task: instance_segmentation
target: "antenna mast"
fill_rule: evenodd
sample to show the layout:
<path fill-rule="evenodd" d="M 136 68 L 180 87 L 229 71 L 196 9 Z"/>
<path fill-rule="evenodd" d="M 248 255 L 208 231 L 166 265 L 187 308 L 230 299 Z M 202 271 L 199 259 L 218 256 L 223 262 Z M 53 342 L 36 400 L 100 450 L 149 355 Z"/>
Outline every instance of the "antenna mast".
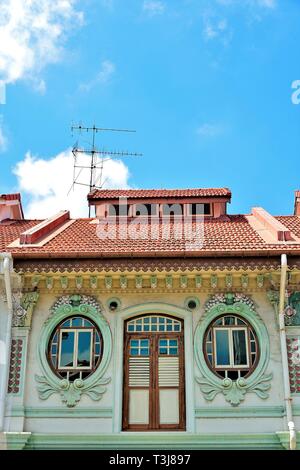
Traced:
<path fill-rule="evenodd" d="M 73 182 L 70 191 L 77 184 L 90 187 L 89 188 L 90 193 L 94 189 L 102 189 L 106 180 L 102 181 L 104 162 L 113 159 L 114 157 L 135 156 L 142 156 L 142 154 L 125 151 L 98 150 L 95 145 L 96 134 L 100 132 L 124 132 L 131 133 L 136 132 L 136 130 L 109 128 L 102 128 L 94 126 L 90 127 L 86 127 L 81 125 L 71 126 L 71 132 L 76 131 L 80 133 L 85 132 L 89 133 L 92 132 L 92 144 L 91 148 L 80 148 L 77 144 L 73 147 L 72 152 L 74 157 L 73 176 Z M 89 184 L 80 182 L 76 181 L 84 168 L 90 170 Z M 80 153 L 90 157 L 90 164 L 86 166 L 77 164 L 77 158 Z M 97 170 L 101 171 L 96 181 L 96 174 Z M 90 216 L 91 209 L 89 205 L 89 218 Z M 79 169 L 77 176 L 75 174 L 77 169 Z M 99 178 L 99 185 L 96 184 Z M 98 157 L 100 157 L 100 161 L 98 161 Z M 104 158 L 105 155 L 108 158 Z"/>

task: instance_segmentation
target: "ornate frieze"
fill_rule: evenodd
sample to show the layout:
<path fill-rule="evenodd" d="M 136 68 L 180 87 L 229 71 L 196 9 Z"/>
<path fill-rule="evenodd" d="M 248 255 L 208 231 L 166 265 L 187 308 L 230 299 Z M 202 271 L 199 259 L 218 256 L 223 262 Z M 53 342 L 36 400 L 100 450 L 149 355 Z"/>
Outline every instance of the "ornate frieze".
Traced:
<path fill-rule="evenodd" d="M 289 296 L 288 303 L 289 307 L 291 307 L 292 311 L 290 311 L 291 315 L 286 315 L 286 323 L 287 325 L 298 326 L 300 325 L 300 292 L 294 292 Z"/>
<path fill-rule="evenodd" d="M 205 304 L 205 312 L 207 312 L 212 308 L 218 305 L 224 304 L 227 305 L 233 305 L 236 303 L 241 303 L 248 306 L 249 308 L 254 310 L 255 308 L 255 304 L 253 300 L 247 296 L 241 293 L 219 293 L 221 294 L 216 294 L 210 297 Z"/>
<path fill-rule="evenodd" d="M 300 336 L 288 336 L 287 339 L 288 362 L 289 366 L 290 385 L 291 389 L 291 393 L 300 394 Z"/>
<path fill-rule="evenodd" d="M 198 289 L 202 287 L 202 276 L 200 275 L 196 275 L 195 278 L 195 287 Z"/>
<path fill-rule="evenodd" d="M 180 287 L 184 289 L 187 288 L 188 284 L 188 279 L 186 275 L 181 275 L 180 278 Z"/>
<path fill-rule="evenodd" d="M 38 290 L 33 292 L 29 292 L 24 294 L 21 298 L 20 303 L 15 300 L 13 308 L 13 317 L 12 324 L 14 327 L 18 327 L 31 326 L 31 321 L 33 312 L 37 302 L 39 298 L 39 294 Z"/>
<path fill-rule="evenodd" d="M 19 394 L 21 385 L 21 372 L 23 355 L 24 339 L 20 338 L 12 338 L 11 348 L 10 365 L 8 383 L 8 394 Z"/>
<path fill-rule="evenodd" d="M 76 276 L 75 278 L 75 282 L 76 288 L 80 290 L 81 288 L 82 290 L 83 282 L 83 277 L 81 276 Z"/>
<path fill-rule="evenodd" d="M 95 290 L 96 288 L 97 290 L 98 285 L 98 281 L 97 276 L 90 276 L 90 287 Z M 82 282 L 83 284 L 83 279 L 81 276 Z"/>
<path fill-rule="evenodd" d="M 151 275 L 150 279 L 150 283 L 151 289 L 156 289 L 157 287 L 157 276 L 155 275 Z"/>
<path fill-rule="evenodd" d="M 135 278 L 135 286 L 137 289 L 141 289 L 143 286 L 143 279 L 141 275 L 136 275 Z"/>
<path fill-rule="evenodd" d="M 67 271 L 70 272 L 102 272 L 134 271 L 136 270 L 145 272 L 150 271 L 171 271 L 190 270 L 188 271 L 201 270 L 205 271 L 216 270 L 225 271 L 229 269 L 254 271 L 258 270 L 278 270 L 280 267 L 280 261 L 278 256 L 270 257 L 256 257 L 254 256 L 250 258 L 232 257 L 217 258 L 213 257 L 201 258 L 176 258 L 168 259 L 164 258 L 112 259 L 68 259 L 54 260 L 50 259 L 38 260 L 16 260 L 15 264 L 15 268 L 18 273 L 34 272 L 47 273 L 51 272 L 58 273 Z M 300 257 L 294 256 L 290 261 L 290 269 L 300 269 Z"/>

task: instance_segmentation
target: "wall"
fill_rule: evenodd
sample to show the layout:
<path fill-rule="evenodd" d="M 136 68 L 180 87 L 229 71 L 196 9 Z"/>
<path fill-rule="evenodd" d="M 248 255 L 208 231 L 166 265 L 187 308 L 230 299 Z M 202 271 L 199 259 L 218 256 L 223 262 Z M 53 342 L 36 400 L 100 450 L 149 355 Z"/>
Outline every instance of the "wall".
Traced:
<path fill-rule="evenodd" d="M 113 339 L 113 354 L 104 377 L 111 377 L 111 382 L 106 385 L 107 389 L 100 401 L 94 401 L 83 395 L 79 404 L 73 408 L 68 408 L 62 402 L 59 394 L 53 394 L 46 400 L 40 400 L 34 375 L 42 375 L 37 356 L 37 350 L 43 325 L 49 315 L 50 308 L 59 296 L 49 293 L 43 293 L 40 297 L 33 316 L 29 337 L 26 372 L 24 369 L 25 383 L 24 393 L 21 398 L 10 396 L 5 428 L 9 431 L 25 431 L 33 433 L 62 433 L 70 434 L 77 433 L 96 434 L 119 432 L 115 424 L 118 420 L 114 413 L 120 413 L 121 408 L 120 403 L 116 403 L 116 397 L 121 395 L 121 390 L 114 390 L 118 386 L 118 376 L 116 352 L 116 319 L 124 310 L 136 305 L 143 305 L 149 302 L 173 305 L 185 310 L 185 299 L 193 295 L 180 293 L 126 293 L 118 296 L 121 301 L 121 311 L 112 313 L 108 311 L 107 300 L 115 295 L 109 294 L 95 296 L 103 307 L 103 313 L 110 326 Z M 195 418 L 194 429 L 196 433 L 206 434 L 223 433 L 243 433 L 247 434 L 264 433 L 274 433 L 285 430 L 283 386 L 279 336 L 274 312 L 266 297 L 266 292 L 258 292 L 251 295 L 257 306 L 257 312 L 267 327 L 270 343 L 270 359 L 266 372 L 273 373 L 268 399 L 261 399 L 254 393 L 247 393 L 243 402 L 234 407 L 226 401 L 224 396 L 220 392 L 210 403 L 205 399 L 196 380 L 192 385 L 194 410 L 189 410 Z M 201 306 L 192 312 L 192 323 L 193 335 L 204 310 L 203 307 L 208 297 L 207 293 L 196 294 Z M 195 358 L 191 357 L 192 371 L 194 378 L 201 375 L 196 363 Z M 295 399 L 296 407 L 300 415 L 300 396 Z M 3 320 L 0 313 L 0 334 L 3 329 Z M 296 426 L 300 429 L 300 417 L 296 416 Z M 0 300 L 0 312 L 4 310 Z"/>

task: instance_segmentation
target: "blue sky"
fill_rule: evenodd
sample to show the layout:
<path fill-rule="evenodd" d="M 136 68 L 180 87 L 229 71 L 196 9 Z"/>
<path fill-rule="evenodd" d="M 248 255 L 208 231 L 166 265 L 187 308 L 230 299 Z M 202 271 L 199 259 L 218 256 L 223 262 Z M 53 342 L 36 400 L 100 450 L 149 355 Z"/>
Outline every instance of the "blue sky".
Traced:
<path fill-rule="evenodd" d="M 97 137 L 97 146 L 112 149 L 126 149 L 144 153 L 142 158 L 124 158 L 122 163 L 108 164 L 106 168 L 106 185 L 111 187 L 126 186 L 142 188 L 211 187 L 225 186 L 231 188 L 233 195 L 230 213 L 249 213 L 253 206 L 262 206 L 273 214 L 287 214 L 293 211 L 293 190 L 300 188 L 299 167 L 300 135 L 300 106 L 292 103 L 292 83 L 300 78 L 300 4 L 298 0 L 163 0 L 159 1 L 129 0 L 33 0 L 33 7 L 26 6 L 26 0 L 7 0 L 6 10 L 0 23 L 0 78 L 6 89 L 6 102 L 0 106 L 0 193 L 21 190 L 27 215 L 39 217 L 70 207 L 74 215 L 86 215 L 85 187 L 77 187 L 75 195 L 67 197 L 72 174 L 70 149 L 78 137 L 70 135 L 71 122 L 108 127 L 136 128 L 137 134 L 103 134 Z M 87 145 L 88 136 L 81 136 L 80 144 Z"/>

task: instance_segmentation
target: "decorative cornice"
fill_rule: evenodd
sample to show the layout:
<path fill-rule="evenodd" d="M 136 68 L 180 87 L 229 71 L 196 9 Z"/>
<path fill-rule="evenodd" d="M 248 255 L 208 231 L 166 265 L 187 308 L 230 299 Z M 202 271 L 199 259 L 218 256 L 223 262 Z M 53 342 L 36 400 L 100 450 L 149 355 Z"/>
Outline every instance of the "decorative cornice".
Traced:
<path fill-rule="evenodd" d="M 138 258 L 134 259 L 130 258 L 94 259 L 47 259 L 43 260 L 39 259 L 29 259 L 25 260 L 17 259 L 13 262 L 17 273 L 36 272 L 43 273 L 84 272 L 122 272 L 127 271 L 131 272 L 138 271 L 144 272 L 181 271 L 193 271 L 197 270 L 202 271 L 218 270 L 223 271 L 230 270 L 234 271 L 241 270 L 249 271 L 262 270 L 280 270 L 280 258 L 274 256 L 274 258 L 268 257 L 213 257 L 193 258 L 157 258 L 153 259 L 145 258 Z M 289 269 L 300 269 L 300 257 L 293 257 L 292 263 Z"/>

